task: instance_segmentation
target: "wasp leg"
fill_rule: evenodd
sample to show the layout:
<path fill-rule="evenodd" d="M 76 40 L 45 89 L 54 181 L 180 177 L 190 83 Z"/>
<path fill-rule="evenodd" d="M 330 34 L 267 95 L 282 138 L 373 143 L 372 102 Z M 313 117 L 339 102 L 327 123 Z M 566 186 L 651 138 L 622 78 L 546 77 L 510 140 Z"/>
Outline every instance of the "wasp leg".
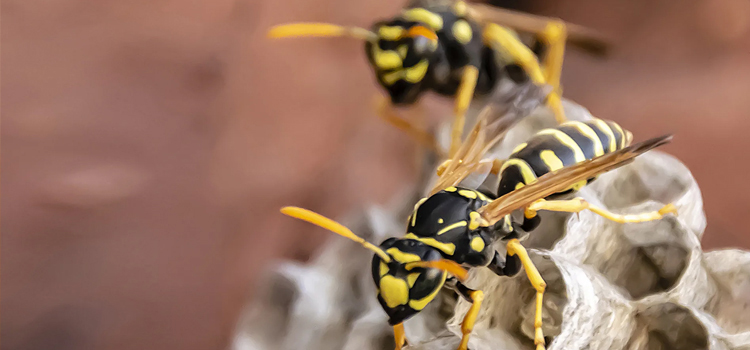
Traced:
<path fill-rule="evenodd" d="M 385 96 L 378 96 L 376 105 L 377 105 L 376 109 L 379 117 L 397 128 L 407 133 L 413 140 L 436 153 L 439 157 L 444 157 L 444 152 L 439 146 L 433 135 L 421 128 L 417 127 L 397 114 L 392 105 Z"/>
<path fill-rule="evenodd" d="M 487 44 L 503 54 L 510 57 L 511 61 L 522 67 L 533 83 L 540 85 L 544 85 L 549 83 L 541 69 L 539 62 L 531 49 L 522 43 L 514 33 L 508 29 L 495 24 L 491 23 L 486 25 L 483 35 Z M 555 89 L 559 86 L 553 86 L 553 91 L 547 96 L 547 104 L 554 114 L 557 121 L 560 123 L 566 121 L 560 100 L 559 92 Z"/>
<path fill-rule="evenodd" d="M 449 150 L 449 156 L 452 157 L 458 150 L 461 144 L 461 137 L 463 133 L 465 122 L 465 116 L 473 97 L 478 78 L 478 68 L 467 64 L 463 69 L 462 79 L 457 91 L 454 109 L 454 119 L 451 128 L 451 142 Z"/>
<path fill-rule="evenodd" d="M 393 326 L 395 342 L 395 350 L 401 350 L 403 346 L 406 342 L 406 337 L 405 335 L 403 323 L 399 323 L 399 324 Z"/>
<path fill-rule="evenodd" d="M 517 274 L 520 270 L 522 265 L 520 260 L 517 255 L 512 255 L 506 254 L 505 259 L 502 259 L 497 251 L 495 251 L 493 259 L 488 267 L 492 271 L 499 276 L 513 276 Z"/>
<path fill-rule="evenodd" d="M 525 216 L 535 215 L 536 211 L 543 210 L 562 212 L 567 212 L 576 213 L 587 209 L 609 220 L 620 223 L 637 223 L 662 219 L 667 213 L 677 214 L 676 207 L 671 203 L 666 205 L 657 211 L 648 212 L 636 214 L 629 214 L 623 215 L 613 213 L 601 208 L 592 205 L 582 198 L 575 198 L 570 200 L 559 200 L 547 201 L 543 199 L 532 203 L 525 211 Z"/>
<path fill-rule="evenodd" d="M 517 239 L 510 239 L 507 244 L 507 254 L 512 256 L 517 255 L 519 258 L 523 266 L 532 285 L 537 292 L 536 299 L 536 308 L 534 325 L 535 331 L 534 341 L 537 350 L 545 350 L 545 343 L 542 328 L 542 317 L 543 295 L 546 287 L 546 283 L 531 260 L 526 250 Z"/>
<path fill-rule="evenodd" d="M 492 159 L 487 159 L 481 160 L 477 166 L 478 169 L 480 169 L 491 166 L 490 173 L 497 175 L 499 174 L 501 167 L 502 169 L 503 160 L 495 158 Z M 438 176 L 442 176 L 443 173 L 447 167 L 452 163 L 452 159 L 446 160 L 438 166 L 436 171 Z"/>
<path fill-rule="evenodd" d="M 545 75 L 546 83 L 553 87 L 553 93 L 548 98 L 548 105 L 552 108 L 559 123 L 563 123 L 565 120 L 564 113 L 560 99 L 562 94 L 560 86 L 560 81 L 565 49 L 565 43 L 567 39 L 567 31 L 563 21 L 550 21 L 544 31 L 540 33 L 540 37 L 548 49 L 543 58 L 542 68 Z"/>
<path fill-rule="evenodd" d="M 461 325 L 462 337 L 458 350 L 467 350 L 470 333 L 472 332 L 481 304 L 484 298 L 484 293 L 480 290 L 472 290 L 460 283 L 456 283 L 456 291 L 463 296 L 468 301 L 472 303 L 472 304 L 468 312 L 467 312 Z"/>

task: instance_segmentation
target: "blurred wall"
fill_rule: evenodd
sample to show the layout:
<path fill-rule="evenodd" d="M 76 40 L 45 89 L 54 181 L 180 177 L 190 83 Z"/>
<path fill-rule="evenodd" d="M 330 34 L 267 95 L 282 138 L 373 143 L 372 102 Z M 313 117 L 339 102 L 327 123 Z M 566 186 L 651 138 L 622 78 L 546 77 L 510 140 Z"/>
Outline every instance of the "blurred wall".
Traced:
<path fill-rule="evenodd" d="M 303 258 L 329 234 L 277 214 L 280 206 L 295 203 L 334 217 L 356 206 L 389 199 L 400 184 L 414 177 L 414 147 L 405 136 L 381 123 L 371 111 L 372 96 L 377 93 L 360 44 L 349 40 L 293 40 L 270 42 L 263 35 L 268 26 L 286 21 L 317 20 L 365 26 L 398 10 L 402 1 L 181 1 L 159 0 L 122 2 L 74 0 L 66 1 L 10 0 L 2 2 L 2 148 L 1 347 L 8 349 L 168 348 L 191 349 L 224 348 L 241 306 L 266 266 L 277 256 Z M 644 138 L 669 130 L 678 134 L 667 150 L 690 165 L 704 191 L 710 224 L 704 242 L 709 246 L 739 245 L 749 247 L 741 220 L 749 190 L 743 183 L 745 131 L 750 106 L 746 97 L 750 76 L 747 21 L 734 0 L 694 1 L 581 1 L 541 4 L 535 9 L 610 32 L 618 38 L 618 49 L 609 61 L 598 61 L 571 51 L 565 63 L 565 95 L 589 107 L 595 115 L 618 120 Z M 449 110 L 450 104 L 438 98 L 425 100 L 433 112 Z"/>

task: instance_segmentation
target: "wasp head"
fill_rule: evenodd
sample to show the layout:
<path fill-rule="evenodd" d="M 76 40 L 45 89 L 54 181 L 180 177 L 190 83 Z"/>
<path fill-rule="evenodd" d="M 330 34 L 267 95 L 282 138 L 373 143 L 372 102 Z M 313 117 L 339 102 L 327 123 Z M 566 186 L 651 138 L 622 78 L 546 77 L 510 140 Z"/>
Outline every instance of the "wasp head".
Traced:
<path fill-rule="evenodd" d="M 429 267 L 413 267 L 424 262 L 434 262 L 441 261 L 442 257 L 439 251 L 425 244 L 415 240 L 399 238 L 390 238 L 382 243 L 380 247 L 390 258 L 389 262 L 384 261 L 379 255 L 374 255 L 372 262 L 372 272 L 374 281 L 378 288 L 378 300 L 388 316 L 390 325 L 396 325 L 413 316 L 423 309 L 428 303 L 434 299 L 446 280 L 447 272 L 441 269 Z"/>
<path fill-rule="evenodd" d="M 366 43 L 366 51 L 379 83 L 387 90 L 394 104 L 409 104 L 415 102 L 423 90 L 424 92 L 430 66 L 436 59 L 440 48 L 438 37 L 435 31 L 420 23 L 397 19 L 375 24 L 373 31 L 377 36 L 377 40 Z"/>

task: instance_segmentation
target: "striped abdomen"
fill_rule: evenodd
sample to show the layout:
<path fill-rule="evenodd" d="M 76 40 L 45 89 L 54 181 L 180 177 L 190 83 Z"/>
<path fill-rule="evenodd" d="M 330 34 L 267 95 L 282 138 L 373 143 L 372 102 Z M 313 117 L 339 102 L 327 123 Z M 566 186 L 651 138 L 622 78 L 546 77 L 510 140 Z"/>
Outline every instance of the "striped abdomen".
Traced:
<path fill-rule="evenodd" d="M 622 148 L 628 145 L 631 140 L 630 132 L 624 131 L 617 123 L 596 119 L 587 122 L 569 121 L 557 127 L 543 130 L 537 133 L 526 142 L 518 146 L 504 163 L 500 172 L 500 180 L 498 190 L 498 197 L 508 193 L 524 185 L 535 181 L 539 177 L 549 172 L 587 160 Z M 578 189 L 594 179 L 589 179 L 573 186 L 562 193 Z"/>

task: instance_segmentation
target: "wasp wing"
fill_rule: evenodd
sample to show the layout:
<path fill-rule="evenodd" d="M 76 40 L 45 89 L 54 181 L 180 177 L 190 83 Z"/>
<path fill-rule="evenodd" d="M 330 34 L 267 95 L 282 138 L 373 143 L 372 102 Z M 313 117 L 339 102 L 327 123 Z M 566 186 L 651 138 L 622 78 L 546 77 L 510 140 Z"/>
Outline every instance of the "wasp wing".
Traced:
<path fill-rule="evenodd" d="M 519 114 L 507 111 L 494 120 L 489 121 L 490 117 L 499 114 L 497 107 L 492 104 L 488 104 L 482 110 L 475 124 L 470 133 L 462 143 L 455 155 L 445 163 L 447 165 L 431 190 L 430 195 L 434 194 L 443 189 L 452 186 L 456 186 L 468 177 L 473 176 L 468 182 L 480 184 L 490 172 L 491 166 L 481 163 L 482 157 L 489 152 L 492 147 L 502 140 L 509 129 L 523 117 Z"/>
<path fill-rule="evenodd" d="M 491 224 L 496 223 L 505 216 L 518 209 L 524 208 L 536 201 L 558 192 L 566 190 L 576 183 L 586 180 L 629 163 L 637 156 L 652 149 L 671 142 L 672 135 L 665 135 L 641 142 L 611 153 L 545 174 L 532 183 L 522 187 L 494 200 L 477 211 Z"/>
<path fill-rule="evenodd" d="M 536 34 L 544 31 L 547 25 L 551 21 L 560 21 L 558 19 L 525 13 L 497 7 L 490 5 L 478 3 L 470 3 L 468 6 L 471 17 L 481 22 L 490 22 L 511 28 L 518 31 Z M 590 28 L 566 22 L 567 40 L 570 44 L 593 54 L 601 56 L 606 55 L 611 45 L 612 39 Z"/>

